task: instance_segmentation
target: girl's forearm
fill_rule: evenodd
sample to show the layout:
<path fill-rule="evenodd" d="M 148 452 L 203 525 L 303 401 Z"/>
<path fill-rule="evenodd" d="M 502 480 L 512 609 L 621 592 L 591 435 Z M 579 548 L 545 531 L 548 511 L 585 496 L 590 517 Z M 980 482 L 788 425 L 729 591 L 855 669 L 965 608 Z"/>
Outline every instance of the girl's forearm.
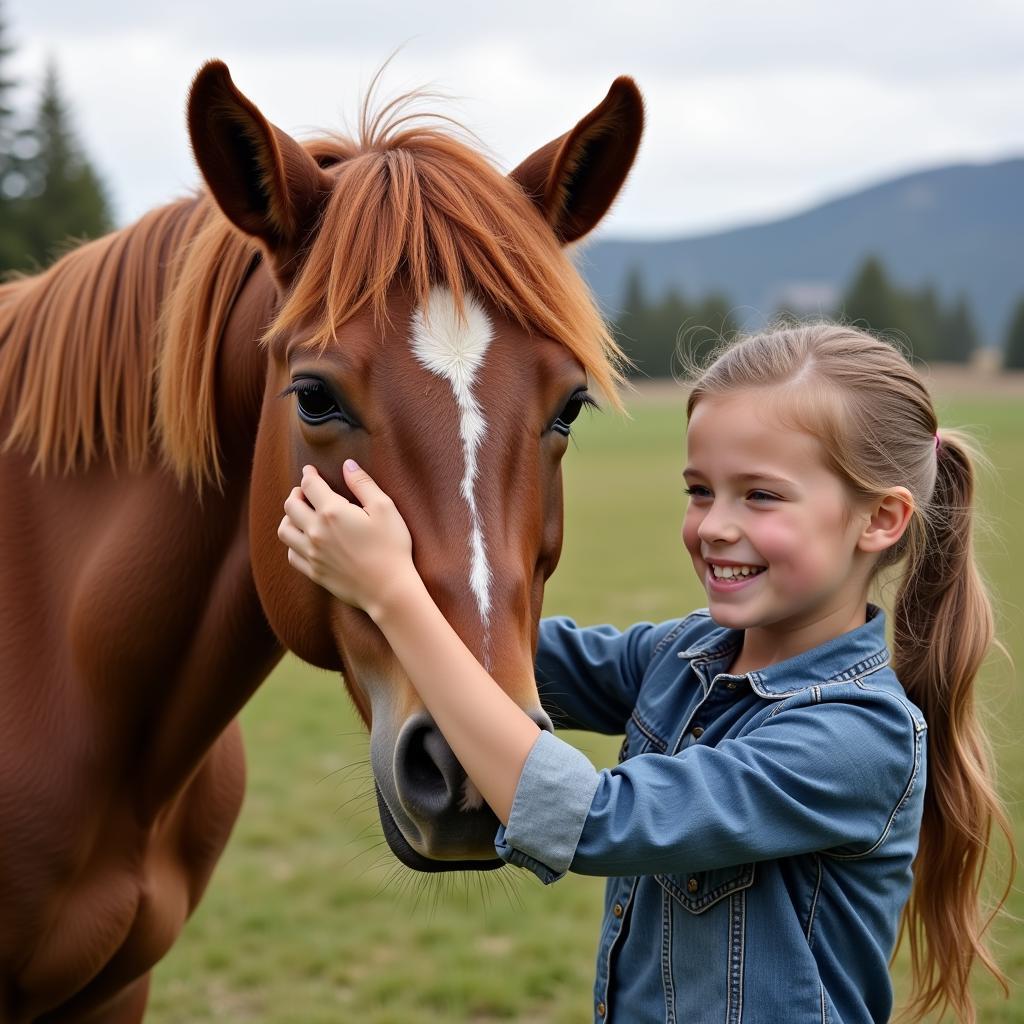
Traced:
<path fill-rule="evenodd" d="M 404 585 L 396 589 L 387 603 L 374 610 L 374 618 L 458 760 L 498 818 L 507 825 L 518 781 L 527 757 L 541 730 L 533 720 L 507 695 L 479 663 L 441 613 L 418 576 L 411 576 Z"/>

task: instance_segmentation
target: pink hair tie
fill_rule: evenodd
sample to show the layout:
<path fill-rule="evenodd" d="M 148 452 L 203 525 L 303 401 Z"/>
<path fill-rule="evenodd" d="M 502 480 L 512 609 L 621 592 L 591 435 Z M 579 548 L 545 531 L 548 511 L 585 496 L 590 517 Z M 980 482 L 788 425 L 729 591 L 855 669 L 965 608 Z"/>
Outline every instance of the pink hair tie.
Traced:
<path fill-rule="evenodd" d="M 937 451 L 941 443 L 941 439 L 938 431 L 936 431 L 935 436 L 935 448 Z"/>

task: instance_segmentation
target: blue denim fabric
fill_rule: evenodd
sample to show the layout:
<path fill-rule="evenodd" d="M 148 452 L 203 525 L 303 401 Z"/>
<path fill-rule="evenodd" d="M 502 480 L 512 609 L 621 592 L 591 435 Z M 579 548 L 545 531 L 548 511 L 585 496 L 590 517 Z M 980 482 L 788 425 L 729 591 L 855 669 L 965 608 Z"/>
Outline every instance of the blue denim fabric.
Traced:
<path fill-rule="evenodd" d="M 498 855 L 552 883 L 568 871 L 608 877 L 592 1012 L 598 1024 L 721 1022 L 728 1024 L 879 1024 L 889 1019 L 893 999 L 888 967 L 901 912 L 910 892 L 925 786 L 925 722 L 888 666 L 884 611 L 869 603 L 865 625 L 786 661 L 740 676 L 727 674 L 744 634 L 715 625 L 706 608 L 664 624 L 640 623 L 623 632 L 607 626 L 582 629 L 565 617 L 542 621 L 536 662 L 541 699 L 556 725 L 625 736 L 618 767 L 597 772 L 583 755 L 552 734 L 541 734 L 527 760 L 508 821 L 495 839 Z"/>

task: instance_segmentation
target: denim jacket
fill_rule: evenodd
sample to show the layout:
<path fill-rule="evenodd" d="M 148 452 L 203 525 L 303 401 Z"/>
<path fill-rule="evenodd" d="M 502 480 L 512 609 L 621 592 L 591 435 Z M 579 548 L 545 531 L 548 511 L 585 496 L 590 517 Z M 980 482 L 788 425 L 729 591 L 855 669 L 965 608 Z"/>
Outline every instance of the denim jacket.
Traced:
<path fill-rule="evenodd" d="M 544 705 L 557 725 L 625 736 L 618 767 L 597 771 L 578 750 L 549 733 L 542 733 L 526 760 L 509 819 L 495 839 L 498 855 L 552 883 L 569 871 L 607 877 L 605 911 L 599 940 L 593 1010 L 597 1024 L 722 1022 L 726 1024 L 878 1024 L 889 1020 L 893 997 L 887 966 L 911 883 L 925 788 L 925 722 L 889 667 L 884 611 L 868 603 L 866 624 L 788 660 L 739 676 L 727 672 L 741 644 L 743 631 L 717 627 L 706 609 L 660 625 L 640 623 L 622 632 L 608 626 L 581 629 L 565 617 L 542 620 L 537 657 L 538 683 Z"/>

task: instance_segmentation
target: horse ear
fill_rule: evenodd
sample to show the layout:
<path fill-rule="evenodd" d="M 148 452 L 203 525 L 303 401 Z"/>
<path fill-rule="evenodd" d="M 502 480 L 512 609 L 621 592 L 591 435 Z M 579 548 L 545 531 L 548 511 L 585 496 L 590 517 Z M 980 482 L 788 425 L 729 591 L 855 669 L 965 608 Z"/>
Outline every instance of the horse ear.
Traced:
<path fill-rule="evenodd" d="M 639 90 L 631 78 L 623 76 L 615 80 L 604 100 L 571 130 L 538 150 L 521 163 L 510 175 L 536 204 L 560 241 L 567 245 L 588 233 L 605 215 L 621 188 L 636 156 L 643 128 L 643 101 Z"/>
<path fill-rule="evenodd" d="M 332 185 L 314 160 L 294 139 L 267 121 L 255 105 L 236 88 L 225 63 L 211 60 L 200 69 L 191 87 L 188 104 L 188 126 L 193 151 L 200 170 L 221 210 L 239 229 L 263 242 L 280 272 L 301 248 Z"/>

